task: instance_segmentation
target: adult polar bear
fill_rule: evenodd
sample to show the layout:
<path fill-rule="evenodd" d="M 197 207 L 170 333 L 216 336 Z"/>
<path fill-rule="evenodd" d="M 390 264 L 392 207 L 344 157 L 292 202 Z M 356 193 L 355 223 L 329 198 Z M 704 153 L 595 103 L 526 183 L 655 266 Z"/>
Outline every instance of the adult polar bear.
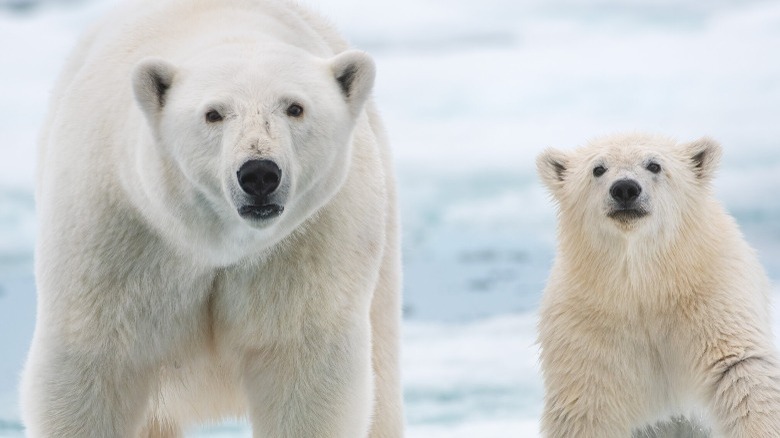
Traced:
<path fill-rule="evenodd" d="M 364 53 L 352 50 L 323 20 L 290 2 L 267 0 L 149 0 L 128 2 L 87 33 L 68 63 L 56 89 L 41 143 L 38 193 L 39 229 L 36 272 L 39 291 L 37 324 L 22 383 L 22 410 L 29 437 L 96 437 L 179 436 L 188 424 L 248 414 L 257 437 L 395 437 L 403 435 L 398 360 L 400 270 L 394 188 L 386 139 L 370 97 L 374 79 L 374 62 Z"/>
<path fill-rule="evenodd" d="M 546 395 L 541 429 L 547 438 L 627 438 L 633 430 L 671 415 L 687 413 L 696 406 L 706 408 L 713 423 L 714 436 L 721 438 L 780 437 L 780 362 L 773 346 L 768 296 L 769 282 L 753 251 L 745 242 L 737 226 L 713 196 L 710 186 L 721 152 L 720 146 L 708 138 L 682 145 L 661 136 L 630 134 L 602 138 L 570 153 L 549 149 L 540 155 L 537 162 L 541 178 L 559 204 L 559 250 L 540 310 L 539 338 Z"/>

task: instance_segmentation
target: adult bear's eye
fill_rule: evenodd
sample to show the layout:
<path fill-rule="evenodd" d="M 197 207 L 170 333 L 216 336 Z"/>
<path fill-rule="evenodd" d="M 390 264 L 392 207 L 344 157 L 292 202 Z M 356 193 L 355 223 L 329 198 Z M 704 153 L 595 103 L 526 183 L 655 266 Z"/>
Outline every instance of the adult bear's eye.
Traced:
<path fill-rule="evenodd" d="M 215 123 L 223 120 L 223 116 L 217 111 L 212 109 L 213 110 L 209 110 L 205 115 L 205 118 L 208 123 Z"/>
<path fill-rule="evenodd" d="M 603 175 L 607 170 L 604 166 L 598 165 L 600 166 L 596 166 L 593 170 L 593 174 L 595 177 L 599 177 Z"/>
<path fill-rule="evenodd" d="M 650 162 L 646 167 L 647 170 L 655 174 L 659 173 L 661 171 L 661 167 L 658 163 L 652 162 Z"/>
<path fill-rule="evenodd" d="M 286 113 L 289 116 L 297 118 L 302 116 L 304 111 L 302 106 L 298 104 L 292 104 L 287 108 Z"/>

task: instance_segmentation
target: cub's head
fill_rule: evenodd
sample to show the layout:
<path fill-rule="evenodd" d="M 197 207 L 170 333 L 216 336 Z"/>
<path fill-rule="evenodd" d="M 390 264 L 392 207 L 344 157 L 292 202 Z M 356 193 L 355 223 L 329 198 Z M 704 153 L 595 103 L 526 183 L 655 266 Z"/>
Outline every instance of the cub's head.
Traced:
<path fill-rule="evenodd" d="M 282 45 L 254 48 L 226 45 L 177 60 L 145 59 L 136 66 L 133 75 L 133 87 L 136 100 L 144 115 L 160 157 L 167 161 L 168 170 L 164 177 L 165 189 L 180 192 L 179 201 L 189 209 L 196 209 L 224 229 L 242 227 L 261 232 L 278 234 L 280 223 L 291 229 L 325 204 L 345 181 L 349 164 L 353 130 L 374 85 L 375 68 L 370 56 L 358 51 L 348 51 L 325 60 L 298 49 Z"/>
<path fill-rule="evenodd" d="M 602 238 L 609 235 L 633 233 L 645 233 L 651 236 L 659 236 L 674 231 L 686 215 L 696 215 L 699 203 L 711 198 L 709 184 L 718 165 L 721 149 L 712 139 L 704 138 L 691 143 L 679 144 L 667 138 L 640 134 L 627 134 L 596 139 L 585 146 L 570 152 L 548 149 L 537 158 L 538 173 L 558 204 L 562 229 L 572 229 Z"/>

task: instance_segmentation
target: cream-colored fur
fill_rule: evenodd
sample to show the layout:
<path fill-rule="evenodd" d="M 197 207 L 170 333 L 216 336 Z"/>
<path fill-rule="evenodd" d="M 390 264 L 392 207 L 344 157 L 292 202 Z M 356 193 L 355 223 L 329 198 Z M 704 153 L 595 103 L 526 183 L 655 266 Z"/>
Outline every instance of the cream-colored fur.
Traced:
<path fill-rule="evenodd" d="M 256 437 L 398 437 L 404 435 L 399 371 L 400 267 L 394 184 L 386 137 L 370 96 L 374 79 L 374 64 L 366 54 L 352 50 L 326 22 L 291 2 L 268 0 L 137 0 L 124 4 L 88 32 L 67 63 L 52 97 L 51 110 L 41 138 L 37 193 L 39 220 L 36 269 L 39 292 L 36 329 L 22 381 L 22 415 L 30 437 L 178 437 L 191 424 L 247 415 Z M 247 201 L 236 176 L 243 162 L 272 159 L 281 167 L 281 183 L 272 200 L 285 208 L 280 216 L 255 220 L 238 214 Z M 223 119 L 209 122 L 204 114 L 217 109 Z M 290 116 L 292 104 L 303 106 L 303 116 Z"/>
<path fill-rule="evenodd" d="M 602 138 L 569 153 L 548 149 L 537 160 L 539 174 L 558 204 L 558 252 L 542 304 L 539 328 L 542 368 L 546 394 L 541 429 L 545 438 L 627 438 L 635 429 L 671 416 L 702 408 L 711 422 L 713 436 L 725 438 L 780 437 L 780 363 L 772 345 L 767 277 L 733 220 L 714 198 L 709 186 L 722 152 L 719 145 L 707 138 L 683 145 L 659 136 L 630 134 Z M 641 188 L 635 207 L 646 215 L 612 215 L 617 206 L 609 191 L 617 180 L 633 179 Z M 601 165 L 605 173 L 597 177 L 593 170 Z"/>

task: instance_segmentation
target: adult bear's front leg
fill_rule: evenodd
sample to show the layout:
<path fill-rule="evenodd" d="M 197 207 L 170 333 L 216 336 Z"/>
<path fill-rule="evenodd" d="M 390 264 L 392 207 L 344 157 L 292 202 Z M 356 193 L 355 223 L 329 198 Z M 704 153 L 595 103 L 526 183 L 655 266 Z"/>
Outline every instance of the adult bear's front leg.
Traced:
<path fill-rule="evenodd" d="M 205 324 L 199 316 L 212 276 L 181 267 L 180 261 L 169 256 L 161 260 L 152 256 L 163 252 L 151 244 L 139 245 L 149 240 L 142 233 L 120 236 L 124 242 L 136 242 L 139 255 L 134 254 L 132 245 L 126 245 L 115 251 L 127 256 L 125 261 L 114 252 L 90 253 L 92 247 L 103 248 L 102 243 L 108 240 L 99 229 L 82 239 L 89 244 L 68 241 L 63 243 L 56 240 L 51 250 L 42 252 L 38 260 L 38 311 L 34 338 L 26 363 L 22 385 L 22 413 L 28 437 L 138 438 L 145 423 L 151 396 L 158 389 L 160 368 L 177 359 L 186 358 L 200 343 Z M 124 222 L 119 230 L 141 229 Z M 68 251 L 83 257 L 68 257 Z"/>
<path fill-rule="evenodd" d="M 305 333 L 298 341 L 279 342 L 255 351 L 247 351 L 243 368 L 243 382 L 247 395 L 252 423 L 255 437 L 297 438 L 302 437 L 340 438 L 347 437 L 364 437 L 368 434 L 373 401 L 368 314 L 341 331 L 334 331 L 328 328 L 319 328 L 313 321 L 299 321 Z"/>
<path fill-rule="evenodd" d="M 130 360 L 117 349 L 101 349 L 97 344 L 95 351 L 89 353 L 66 351 L 60 345 L 44 344 L 37 336 L 33 343 L 23 378 L 22 395 L 22 412 L 27 430 L 25 435 L 31 438 L 47 437 L 70 438 L 102 438 L 107 437 L 136 438 L 140 432 L 154 378 L 150 367 L 140 367 L 138 361 Z"/>

